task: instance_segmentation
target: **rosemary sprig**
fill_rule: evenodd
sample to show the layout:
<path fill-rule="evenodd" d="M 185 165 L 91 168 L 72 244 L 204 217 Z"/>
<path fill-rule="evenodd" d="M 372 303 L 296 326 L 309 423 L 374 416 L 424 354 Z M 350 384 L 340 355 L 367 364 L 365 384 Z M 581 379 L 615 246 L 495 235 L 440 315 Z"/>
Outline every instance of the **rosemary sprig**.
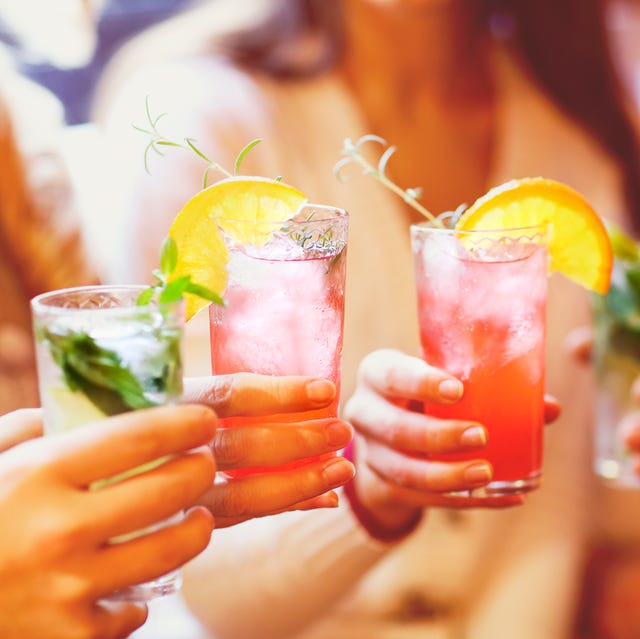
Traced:
<path fill-rule="evenodd" d="M 154 117 L 151 112 L 148 95 L 145 100 L 145 109 L 147 120 L 147 126 L 143 127 L 133 124 L 133 128 L 139 132 L 149 137 L 148 143 L 145 149 L 143 159 L 145 169 L 150 175 L 149 156 L 152 151 L 161 156 L 165 156 L 162 147 L 171 147 L 180 148 L 192 151 L 207 163 L 203 176 L 203 188 L 207 188 L 209 175 L 212 170 L 220 172 L 226 177 L 238 176 L 242 163 L 246 156 L 263 139 L 259 138 L 250 141 L 240 151 L 235 160 L 233 173 L 224 168 L 221 164 L 209 158 L 196 144 L 195 138 L 186 137 L 179 141 L 169 139 L 159 131 L 158 122 L 168 114 L 164 113 Z"/>
<path fill-rule="evenodd" d="M 346 181 L 342 172 L 347 165 L 355 164 L 361 167 L 363 175 L 370 175 L 384 186 L 399 196 L 408 204 L 435 225 L 444 228 L 442 220 L 433 214 L 418 201 L 422 194 L 422 189 L 418 187 L 402 189 L 386 175 L 386 167 L 391 157 L 396 151 L 396 146 L 390 146 L 384 138 L 372 134 L 368 134 L 361 137 L 354 142 L 349 138 L 345 138 L 341 152 L 342 158 L 334 166 L 334 174 L 339 181 Z M 382 153 L 376 166 L 370 163 L 362 154 L 362 146 L 369 142 L 374 142 L 386 147 Z"/>
<path fill-rule="evenodd" d="M 288 235 L 290 239 L 300 246 L 303 250 L 308 251 L 316 250 L 326 253 L 330 252 L 337 253 L 340 249 L 338 241 L 334 238 L 334 234 L 336 223 L 323 226 L 313 224 L 317 211 L 313 209 L 307 216 L 304 221 L 310 225 L 297 228 L 285 226 L 280 230 Z"/>

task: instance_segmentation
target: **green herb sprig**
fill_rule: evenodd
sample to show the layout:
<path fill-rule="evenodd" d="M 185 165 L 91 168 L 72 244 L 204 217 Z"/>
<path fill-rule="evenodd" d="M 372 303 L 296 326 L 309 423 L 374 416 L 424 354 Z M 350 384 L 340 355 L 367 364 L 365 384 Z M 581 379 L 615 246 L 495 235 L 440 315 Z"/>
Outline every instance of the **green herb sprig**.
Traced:
<path fill-rule="evenodd" d="M 117 353 L 99 346 L 92 337 L 83 332 L 58 333 L 43 329 L 40 339 L 48 344 L 53 359 L 61 370 L 67 387 L 72 391 L 80 391 L 97 407 L 104 413 L 108 415 L 118 414 L 129 410 L 146 408 L 156 405 L 145 396 L 145 392 L 140 382 L 132 372 L 123 365 Z M 159 384 L 163 389 L 165 384 Z"/>
<path fill-rule="evenodd" d="M 136 303 L 141 306 L 148 305 L 154 298 L 161 305 L 179 301 L 187 293 L 200 297 L 210 302 L 223 306 L 225 305 L 224 299 L 217 293 L 192 281 L 191 274 L 171 279 L 178 263 L 178 251 L 176 242 L 168 235 L 163 242 L 160 254 L 160 268 L 151 271 L 157 282 L 140 293 Z"/>
<path fill-rule="evenodd" d="M 60 369 L 69 390 L 82 393 L 103 413 L 110 415 L 154 406 L 159 404 L 148 397 L 148 393 L 161 392 L 177 387 L 181 382 L 177 381 L 181 374 L 179 339 L 168 334 L 159 338 L 165 343 L 166 353 L 173 349 L 173 355 L 159 360 L 156 366 L 156 373 L 142 381 L 127 366 L 116 351 L 102 347 L 87 332 L 57 332 L 40 327 L 37 339 L 47 344 L 52 357 Z M 224 301 L 220 295 L 200 285 L 193 283 L 189 275 L 169 280 L 176 268 L 178 255 L 175 241 L 168 236 L 163 243 L 159 268 L 153 272 L 158 282 L 141 292 L 136 301 L 138 306 L 146 306 L 155 299 L 159 306 L 159 312 L 163 313 L 163 305 L 178 301 L 188 292 L 223 306 Z"/>
<path fill-rule="evenodd" d="M 243 147 L 235 159 L 233 172 L 229 171 L 216 161 L 210 159 L 196 144 L 196 140 L 191 137 L 186 137 L 179 141 L 170 139 L 161 133 L 158 127 L 160 120 L 168 114 L 162 113 L 156 117 L 151 114 L 150 99 L 147 95 L 145 102 L 145 111 L 147 119 L 147 126 L 143 127 L 133 124 L 134 129 L 150 138 L 145 149 L 143 158 L 145 170 L 150 174 L 149 156 L 152 151 L 161 156 L 165 155 L 161 147 L 171 147 L 180 148 L 192 151 L 207 163 L 203 177 L 203 188 L 207 188 L 210 171 L 214 170 L 220 172 L 226 177 L 238 176 L 242 163 L 249 152 L 263 140 L 261 138 L 253 139 Z"/>
<path fill-rule="evenodd" d="M 441 216 L 436 216 L 423 206 L 419 200 L 422 194 L 422 189 L 418 187 L 404 189 L 391 180 L 386 174 L 387 163 L 396 151 L 396 146 L 390 146 L 384 138 L 372 134 L 368 134 L 361 137 L 354 142 L 349 138 L 345 139 L 340 154 L 342 158 L 334 166 L 334 174 L 339 181 L 345 182 L 343 172 L 344 168 L 352 163 L 361 167 L 363 175 L 370 175 L 384 186 L 399 196 L 408 204 L 436 226 L 444 228 L 444 224 Z M 371 141 L 386 147 L 383 151 L 376 166 L 367 160 L 362 153 L 362 147 Z M 455 212 L 448 214 L 451 216 L 462 212 L 459 207 Z"/>
<path fill-rule="evenodd" d="M 309 226 L 301 226 L 295 229 L 288 226 L 281 228 L 282 232 L 288 234 L 293 241 L 306 251 L 310 251 L 315 250 L 326 253 L 328 252 L 337 253 L 340 247 L 334 236 L 336 223 L 320 228 L 313 225 L 313 218 L 317 215 L 317 210 L 311 210 L 303 222 L 309 222 Z"/>
<path fill-rule="evenodd" d="M 607 221 L 606 226 L 612 245 L 615 259 L 613 276 L 609 290 L 605 295 L 593 294 L 592 301 L 597 320 L 595 324 L 595 344 L 607 345 L 595 349 L 596 361 L 611 348 L 634 358 L 640 358 L 640 244 L 611 221 Z"/>

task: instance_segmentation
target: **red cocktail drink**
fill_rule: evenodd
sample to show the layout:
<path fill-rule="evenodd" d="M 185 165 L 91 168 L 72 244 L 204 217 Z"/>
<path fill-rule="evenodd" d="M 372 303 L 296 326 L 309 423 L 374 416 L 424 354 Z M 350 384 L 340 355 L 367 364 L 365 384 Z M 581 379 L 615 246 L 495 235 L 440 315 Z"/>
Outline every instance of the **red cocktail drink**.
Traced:
<path fill-rule="evenodd" d="M 256 243 L 227 241 L 231 259 L 228 264 L 229 278 L 225 293 L 226 307 L 210 306 L 210 331 L 213 374 L 248 372 L 272 375 L 302 375 L 331 379 L 339 390 L 342 352 L 346 255 L 348 216 L 344 211 L 327 207 L 310 205 L 303 208 L 294 219 L 273 224 L 242 222 L 256 225 L 256 233 L 241 232 L 242 237 L 254 236 Z M 269 421 L 287 422 L 337 416 L 338 402 L 337 398 L 327 409 L 299 414 L 286 414 L 267 417 Z M 265 421 L 265 417 L 253 418 L 242 417 L 221 420 L 221 426 L 239 426 Z"/>
<path fill-rule="evenodd" d="M 493 482 L 476 494 L 491 496 L 523 492 L 537 488 L 541 474 L 544 415 L 544 368 L 546 299 L 548 267 L 544 228 L 491 231 L 456 231 L 432 228 L 428 225 L 413 225 L 412 232 L 422 351 L 425 361 L 459 378 L 464 383 L 464 397 L 454 405 L 425 404 L 425 412 L 438 417 L 478 421 L 488 429 L 489 443 L 483 451 L 465 454 L 429 456 L 434 459 L 455 460 L 487 459 L 494 467 Z"/>

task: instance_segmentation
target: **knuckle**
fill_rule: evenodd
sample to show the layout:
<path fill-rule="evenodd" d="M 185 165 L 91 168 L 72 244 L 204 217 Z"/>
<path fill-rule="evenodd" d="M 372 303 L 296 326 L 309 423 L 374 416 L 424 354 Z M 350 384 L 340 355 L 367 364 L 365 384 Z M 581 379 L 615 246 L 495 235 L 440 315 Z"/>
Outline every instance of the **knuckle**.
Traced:
<path fill-rule="evenodd" d="M 181 526 L 183 534 L 178 537 L 182 537 L 181 543 L 172 543 L 164 544 L 161 550 L 159 550 L 157 558 L 160 565 L 171 570 L 183 562 L 186 554 L 187 550 L 193 542 L 190 536 L 186 534 L 186 525 L 184 524 Z M 189 527 L 189 532 L 191 532 L 193 528 Z"/>
<path fill-rule="evenodd" d="M 405 444 L 408 438 L 409 431 L 404 424 L 399 424 L 390 416 L 383 416 L 380 422 L 380 426 L 381 432 L 385 433 L 386 441 L 391 448 L 397 448 Z"/>
<path fill-rule="evenodd" d="M 221 375 L 215 377 L 212 385 L 204 392 L 204 401 L 220 413 L 225 413 L 231 405 L 234 391 L 240 381 L 242 374 L 236 374 L 232 375 Z"/>
<path fill-rule="evenodd" d="M 220 492 L 219 499 L 216 504 L 216 512 L 213 514 L 228 517 L 244 516 L 252 514 L 251 501 L 247 493 L 239 487 L 234 487 L 232 481 L 223 488 Z"/>
<path fill-rule="evenodd" d="M 154 432 L 131 431 L 131 440 L 130 449 L 139 451 L 139 455 L 149 459 L 157 459 L 162 457 L 164 450 L 161 432 Z"/>
<path fill-rule="evenodd" d="M 217 423 L 217 416 L 211 407 L 201 404 L 194 404 L 187 406 L 182 406 L 178 407 L 180 411 L 188 411 L 189 423 L 190 429 L 195 430 L 199 433 L 201 432 L 203 435 L 208 434 L 212 426 L 212 421 Z"/>
<path fill-rule="evenodd" d="M 377 369 L 381 359 L 381 351 L 373 351 L 363 357 L 358 367 L 357 376 L 358 381 L 361 382 L 365 379 L 369 372 Z"/>
<path fill-rule="evenodd" d="M 430 421 L 424 431 L 424 444 L 428 452 L 440 452 L 449 448 L 450 435 L 447 429 L 442 425 L 432 421 Z"/>
<path fill-rule="evenodd" d="M 299 458 L 306 457 L 310 455 L 321 451 L 326 448 L 326 441 L 314 431 L 308 428 L 298 427 L 293 425 L 287 429 L 286 433 L 292 440 L 294 454 L 291 457 Z"/>
<path fill-rule="evenodd" d="M 436 465 L 421 477 L 422 489 L 429 492 L 442 492 L 464 486 L 464 482 L 461 478 L 456 470 L 446 470 Z"/>
<path fill-rule="evenodd" d="M 65 575 L 60 577 L 56 580 L 55 589 L 60 600 L 67 606 L 77 606 L 79 602 L 83 603 L 90 600 L 94 595 L 93 589 L 89 580 L 75 575 Z M 79 614 L 78 621 L 84 621 L 86 625 L 91 626 L 91 620 Z"/>
<path fill-rule="evenodd" d="M 169 504 L 174 508 L 178 509 L 186 507 L 192 503 L 194 497 L 194 493 L 199 492 L 200 486 L 196 487 L 192 476 L 190 477 L 181 477 L 167 483 L 163 488 L 163 499 L 164 503 Z M 153 510 L 149 508 L 150 514 Z M 152 508 L 155 509 L 155 504 Z"/>
<path fill-rule="evenodd" d="M 214 482 L 216 475 L 217 467 L 213 452 L 209 448 L 202 447 L 196 452 L 190 453 L 187 460 L 188 465 L 184 472 L 177 478 L 176 482 L 191 491 L 195 490 L 200 491 L 206 489 Z"/>
<path fill-rule="evenodd" d="M 401 486 L 410 488 L 414 488 L 418 487 L 414 476 L 403 467 L 399 466 L 394 468 L 392 473 L 392 477 L 395 483 Z"/>
<path fill-rule="evenodd" d="M 40 511 L 37 518 L 34 522 L 34 527 L 41 532 L 35 544 L 37 548 L 36 552 L 42 556 L 52 558 L 69 556 L 78 551 L 91 535 L 93 531 L 88 519 L 73 518 L 69 516 L 72 509 L 68 508 L 62 509 L 47 508 Z"/>
<path fill-rule="evenodd" d="M 243 434 L 239 429 L 229 429 L 225 428 L 217 431 L 212 444 L 213 455 L 219 465 L 226 468 L 235 467 L 241 463 L 246 454 L 246 450 L 243 444 L 244 439 Z"/>
<path fill-rule="evenodd" d="M 415 464 L 403 457 L 398 459 L 396 455 L 388 455 L 378 446 L 370 446 L 368 449 L 366 464 L 377 476 L 394 485 L 406 488 L 418 488 L 416 479 Z"/>
<path fill-rule="evenodd" d="M 199 551 L 208 545 L 214 525 L 214 517 L 205 509 L 199 509 L 191 513 L 192 521 L 192 533 L 189 537 L 197 551 Z"/>
<path fill-rule="evenodd" d="M 366 408 L 367 404 L 364 393 L 358 389 L 345 404 L 344 411 L 344 415 L 347 420 L 354 424 L 360 422 Z"/>
<path fill-rule="evenodd" d="M 395 383 L 397 375 L 395 370 L 391 367 L 386 367 L 380 371 L 380 381 L 383 387 L 387 389 L 395 387 Z"/>

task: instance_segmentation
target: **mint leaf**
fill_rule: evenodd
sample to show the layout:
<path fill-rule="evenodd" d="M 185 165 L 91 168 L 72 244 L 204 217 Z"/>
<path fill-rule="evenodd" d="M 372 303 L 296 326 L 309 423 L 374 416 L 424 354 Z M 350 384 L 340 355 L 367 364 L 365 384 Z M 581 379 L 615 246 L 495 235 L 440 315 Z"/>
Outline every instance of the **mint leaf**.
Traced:
<path fill-rule="evenodd" d="M 160 262 L 160 269 L 163 275 L 167 278 L 175 271 L 178 259 L 178 251 L 176 243 L 169 235 L 164 240 L 161 247 Z"/>
<path fill-rule="evenodd" d="M 192 294 L 207 300 L 218 305 L 223 306 L 225 305 L 225 301 L 221 296 L 207 288 L 197 284 L 190 281 L 189 282 L 185 290 L 185 292 Z"/>
<path fill-rule="evenodd" d="M 633 264 L 633 265 L 625 267 L 625 275 L 626 281 L 631 290 L 635 296 L 636 300 L 640 300 L 640 264 Z"/>
<path fill-rule="evenodd" d="M 627 288 L 622 288 L 618 286 L 612 285 L 605 298 L 607 312 L 612 316 L 620 320 L 624 320 L 634 312 L 636 304 L 634 297 Z"/>
<path fill-rule="evenodd" d="M 71 390 L 80 391 L 106 415 L 116 414 L 130 410 L 150 407 L 156 405 L 145 397 L 143 386 L 137 378 L 122 363 L 117 353 L 99 346 L 92 337 L 85 333 L 76 333 L 60 334 L 47 331 L 43 334 L 53 358 L 62 371 L 66 383 Z"/>
<path fill-rule="evenodd" d="M 148 305 L 151 301 L 155 293 L 155 287 L 149 287 L 140 293 L 136 301 L 137 306 L 144 306 Z"/>
<path fill-rule="evenodd" d="M 161 288 L 159 293 L 158 300 L 159 304 L 166 304 L 176 302 L 182 299 L 183 295 L 190 283 L 190 276 L 182 276 L 171 281 Z"/>
<path fill-rule="evenodd" d="M 162 243 L 160 258 L 160 268 L 152 271 L 157 283 L 144 290 L 137 298 L 137 305 L 142 306 L 150 304 L 157 295 L 158 304 L 168 304 L 176 302 L 182 299 L 185 292 L 202 298 L 210 302 L 220 305 L 224 305 L 224 300 L 219 294 L 199 284 L 192 282 L 190 274 L 169 280 L 176 269 L 178 261 L 178 249 L 175 240 L 168 235 Z"/>

